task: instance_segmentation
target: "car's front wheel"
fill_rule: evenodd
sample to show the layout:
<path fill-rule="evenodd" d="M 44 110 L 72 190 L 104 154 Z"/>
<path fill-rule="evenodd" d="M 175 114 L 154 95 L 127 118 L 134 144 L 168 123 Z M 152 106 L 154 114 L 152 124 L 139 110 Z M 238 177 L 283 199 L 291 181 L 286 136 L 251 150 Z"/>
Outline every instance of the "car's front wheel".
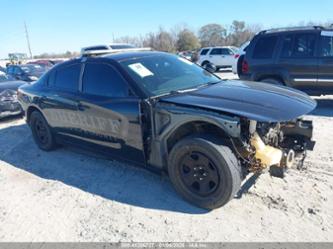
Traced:
<path fill-rule="evenodd" d="M 56 144 L 56 143 L 50 128 L 47 122 L 43 116 L 39 111 L 33 111 L 30 116 L 30 126 L 34 140 L 40 149 L 47 151 L 49 151 L 55 148 Z"/>
<path fill-rule="evenodd" d="M 237 159 L 229 147 L 209 136 L 194 136 L 185 138 L 177 143 L 172 149 L 169 156 L 168 171 L 170 179 L 174 186 L 177 192 L 181 194 L 183 198 L 197 206 L 208 209 L 214 209 L 222 206 L 232 199 L 240 187 L 241 181 L 241 171 L 239 163 Z"/>

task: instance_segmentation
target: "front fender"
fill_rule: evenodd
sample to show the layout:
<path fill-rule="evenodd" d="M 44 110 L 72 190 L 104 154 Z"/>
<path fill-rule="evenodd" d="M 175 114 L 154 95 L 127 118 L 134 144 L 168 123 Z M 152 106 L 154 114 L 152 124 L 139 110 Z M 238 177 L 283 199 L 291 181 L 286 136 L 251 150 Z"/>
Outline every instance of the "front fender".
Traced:
<path fill-rule="evenodd" d="M 240 136 L 241 129 L 239 117 L 233 117 L 205 110 L 188 108 L 166 104 L 164 102 L 163 106 L 156 106 L 154 113 L 154 120 L 155 132 L 151 144 L 151 152 L 149 156 L 148 164 L 161 169 L 167 166 L 168 151 L 167 142 L 171 135 L 184 125 L 194 122 L 204 122 L 219 127 L 228 137 L 236 138 Z"/>

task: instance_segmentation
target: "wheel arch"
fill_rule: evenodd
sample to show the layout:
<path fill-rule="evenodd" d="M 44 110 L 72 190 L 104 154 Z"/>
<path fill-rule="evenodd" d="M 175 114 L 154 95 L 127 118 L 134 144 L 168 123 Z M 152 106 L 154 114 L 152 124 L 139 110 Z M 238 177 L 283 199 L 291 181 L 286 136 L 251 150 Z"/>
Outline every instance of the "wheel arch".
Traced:
<path fill-rule="evenodd" d="M 182 139 L 193 134 L 202 134 L 213 135 L 220 138 L 225 138 L 225 141 L 230 141 L 230 138 L 240 136 L 240 130 L 239 119 L 223 116 L 216 117 L 201 115 L 197 113 L 196 115 L 188 115 L 184 114 L 181 116 L 174 116 L 172 121 L 165 127 L 162 127 L 161 130 L 157 129 L 158 135 L 152 140 L 149 160 L 146 162 L 155 168 L 167 169 L 169 153 L 175 144 Z"/>
<path fill-rule="evenodd" d="M 29 125 L 30 121 L 30 117 L 33 111 L 37 111 L 41 113 L 41 116 L 42 114 L 45 119 L 46 119 L 44 114 L 42 112 L 38 107 L 34 105 L 31 105 L 27 108 L 26 113 L 26 121 Z"/>
<path fill-rule="evenodd" d="M 177 126 L 177 128 L 171 133 L 166 136 L 165 140 L 167 147 L 167 149 L 168 153 L 169 153 L 175 144 L 182 139 L 188 136 L 195 134 L 199 134 L 216 135 L 217 137 L 226 138 L 226 139 L 230 137 L 226 131 L 220 126 L 214 122 L 212 122 L 208 120 L 191 120 L 193 121 L 188 121 L 181 124 Z"/>

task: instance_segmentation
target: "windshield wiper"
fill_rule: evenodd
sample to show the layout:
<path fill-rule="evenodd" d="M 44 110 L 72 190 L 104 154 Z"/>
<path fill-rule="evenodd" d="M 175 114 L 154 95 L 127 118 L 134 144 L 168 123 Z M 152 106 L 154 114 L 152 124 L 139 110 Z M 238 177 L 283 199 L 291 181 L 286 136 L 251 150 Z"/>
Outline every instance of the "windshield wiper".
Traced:
<path fill-rule="evenodd" d="M 183 89 L 175 90 L 170 91 L 170 94 L 184 93 L 194 91 L 207 86 L 216 84 L 222 81 L 213 81 L 211 82 L 207 82 L 207 83 L 196 86 L 197 87 Z"/>

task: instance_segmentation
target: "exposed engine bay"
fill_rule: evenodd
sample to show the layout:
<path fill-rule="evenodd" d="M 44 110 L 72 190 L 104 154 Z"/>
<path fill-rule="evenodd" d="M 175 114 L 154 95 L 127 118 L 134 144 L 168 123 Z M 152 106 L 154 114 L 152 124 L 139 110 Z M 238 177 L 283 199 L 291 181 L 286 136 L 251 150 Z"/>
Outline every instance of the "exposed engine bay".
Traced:
<path fill-rule="evenodd" d="M 302 168 L 304 160 L 306 156 L 306 150 L 313 150 L 314 142 L 311 141 L 313 128 L 312 121 L 298 119 L 294 121 L 277 123 L 268 123 L 253 121 L 244 121 L 243 128 L 248 130 L 244 132 L 243 143 L 243 148 L 236 148 L 239 155 L 243 162 L 250 172 L 260 172 L 271 167 L 279 168 L 281 170 L 297 165 L 297 168 Z"/>
<path fill-rule="evenodd" d="M 22 109 L 18 101 L 16 91 L 8 89 L 1 92 L 0 93 L 0 118 L 2 118 L 13 115 L 17 115 L 21 113 L 22 113 Z"/>

